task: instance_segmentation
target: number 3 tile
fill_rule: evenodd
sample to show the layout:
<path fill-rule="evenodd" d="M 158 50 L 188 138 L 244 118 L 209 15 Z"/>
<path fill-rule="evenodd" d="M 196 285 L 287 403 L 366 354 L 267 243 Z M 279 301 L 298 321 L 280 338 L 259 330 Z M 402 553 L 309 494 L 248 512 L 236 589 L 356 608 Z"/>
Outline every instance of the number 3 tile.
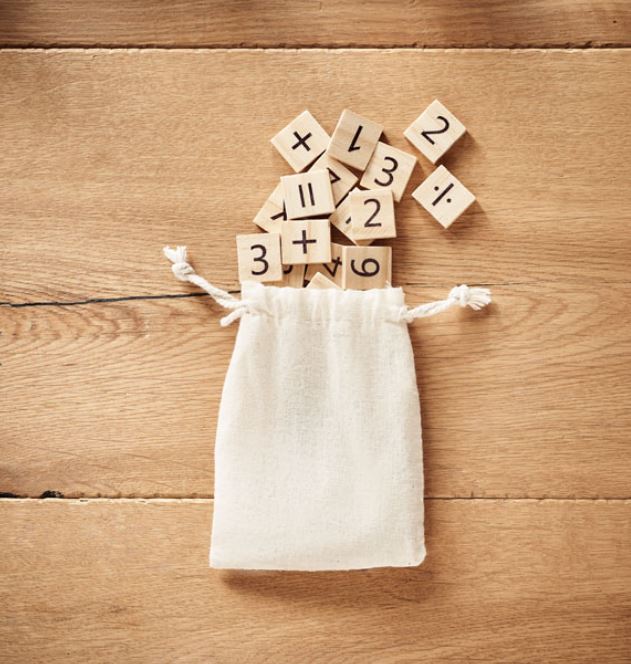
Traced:
<path fill-rule="evenodd" d="M 416 157 L 404 151 L 391 146 L 383 142 L 379 142 L 369 162 L 366 170 L 359 184 L 366 189 L 383 188 L 391 188 L 395 202 L 400 201 L 417 162 Z"/>
<path fill-rule="evenodd" d="M 438 100 L 434 100 L 412 124 L 405 130 L 404 135 L 425 157 L 435 164 L 453 145 L 466 131 L 465 126 L 442 104 Z"/>
<path fill-rule="evenodd" d="M 283 277 L 283 272 L 281 260 L 280 233 L 257 233 L 236 236 L 239 276 L 240 282 L 249 281 L 269 282 L 280 281 Z"/>

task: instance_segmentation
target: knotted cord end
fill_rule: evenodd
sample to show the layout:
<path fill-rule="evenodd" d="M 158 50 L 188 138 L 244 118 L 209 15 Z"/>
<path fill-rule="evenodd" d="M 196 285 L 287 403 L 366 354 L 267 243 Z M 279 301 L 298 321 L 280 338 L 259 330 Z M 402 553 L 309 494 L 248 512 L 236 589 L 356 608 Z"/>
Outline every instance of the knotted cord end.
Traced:
<path fill-rule="evenodd" d="M 163 249 L 164 255 L 170 260 L 172 264 L 171 268 L 174 275 L 177 279 L 184 282 L 189 281 L 189 275 L 195 274 L 193 267 L 187 262 L 187 250 L 186 246 L 176 246 L 174 249 L 166 245 Z"/>
<path fill-rule="evenodd" d="M 453 288 L 449 294 L 448 299 L 453 301 L 463 308 L 467 306 L 477 311 L 488 305 L 491 301 L 491 292 L 489 289 L 480 287 L 470 287 L 464 284 Z"/>

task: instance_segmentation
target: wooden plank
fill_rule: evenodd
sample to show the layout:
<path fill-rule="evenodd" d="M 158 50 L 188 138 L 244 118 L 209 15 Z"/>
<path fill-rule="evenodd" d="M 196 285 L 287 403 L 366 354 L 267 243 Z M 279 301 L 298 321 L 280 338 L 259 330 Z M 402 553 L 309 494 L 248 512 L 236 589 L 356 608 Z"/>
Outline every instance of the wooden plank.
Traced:
<path fill-rule="evenodd" d="M 157 46 L 289 46 L 381 46 L 448 47 L 581 46 L 630 45 L 631 11 L 625 0 L 539 0 L 525 4 L 488 0 L 478 3 L 464 3 L 453 0 L 438 2 L 391 3 L 384 0 L 350 0 L 346 2 L 283 2 L 279 0 L 215 0 L 211 3 L 190 0 L 167 6 L 156 0 L 98 2 L 94 0 L 61 0 L 53 4 L 40 0 L 4 0 L 0 8 L 0 45 Z"/>
<path fill-rule="evenodd" d="M 159 251 L 165 243 L 188 243 L 198 269 L 220 286 L 237 287 L 234 234 L 254 230 L 251 220 L 287 167 L 268 141 L 284 123 L 308 106 L 330 132 L 345 105 L 384 123 L 391 143 L 408 150 L 401 132 L 432 97 L 438 97 L 464 121 L 470 133 L 450 152 L 445 164 L 476 194 L 478 201 L 447 233 L 408 196 L 399 207 L 399 237 L 394 243 L 394 283 L 517 283 L 562 279 L 592 290 L 594 283 L 629 281 L 631 236 L 623 231 L 631 220 L 631 201 L 622 183 L 631 180 L 631 145 L 628 128 L 628 100 L 631 96 L 631 51 L 220 51 L 2 51 L 0 58 L 3 157 L 0 161 L 0 301 L 67 301 L 94 297 L 188 292 L 188 288 L 173 279 Z M 425 161 L 410 181 L 410 191 L 430 169 Z"/>
<path fill-rule="evenodd" d="M 69 496 L 210 496 L 213 485 L 212 452 L 219 399 L 236 329 L 218 326 L 220 311 L 207 297 L 109 303 L 64 307 L 0 307 L 0 438 L 4 444 L 0 468 L 0 491 L 35 496 L 52 489 Z M 500 286 L 494 289 L 495 302 L 486 312 L 450 312 L 411 326 L 422 403 L 427 494 L 431 496 L 631 497 L 629 454 L 631 343 L 629 339 L 631 285 L 609 284 L 587 289 L 564 284 Z M 408 302 L 412 305 L 442 297 L 451 284 L 442 289 L 408 288 Z"/>
<path fill-rule="evenodd" d="M 0 560 L 0 637 L 6 662 L 277 662 L 300 661 L 318 663 L 359 662 L 510 662 L 541 661 L 566 664 L 601 662 L 626 663 L 631 646 L 629 611 L 631 607 L 631 504 L 627 501 L 431 501 L 428 505 L 428 559 L 418 568 L 326 573 L 258 573 L 220 572 L 206 568 L 211 505 L 206 502 L 4 501 L 0 504 L 3 554 Z"/>

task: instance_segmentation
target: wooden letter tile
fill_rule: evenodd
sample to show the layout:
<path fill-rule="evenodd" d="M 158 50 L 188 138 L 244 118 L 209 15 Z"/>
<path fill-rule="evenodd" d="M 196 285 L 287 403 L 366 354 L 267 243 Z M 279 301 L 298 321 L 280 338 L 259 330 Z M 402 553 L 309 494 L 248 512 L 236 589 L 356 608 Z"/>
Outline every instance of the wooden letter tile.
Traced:
<path fill-rule="evenodd" d="M 284 265 L 297 264 L 320 263 L 327 263 L 331 261 L 330 226 L 328 220 L 302 220 L 284 222 L 281 227 L 282 261 Z"/>
<path fill-rule="evenodd" d="M 358 240 L 396 237 L 396 231 L 392 190 L 385 188 L 381 189 L 363 190 L 356 189 L 350 195 L 350 203 L 352 234 L 354 238 Z"/>
<path fill-rule="evenodd" d="M 272 282 L 282 279 L 282 270 L 280 244 L 280 235 L 276 233 L 257 233 L 257 234 L 236 235 L 239 275 L 240 282 L 247 281 Z"/>
<path fill-rule="evenodd" d="M 358 178 L 355 174 L 339 162 L 325 153 L 312 165 L 311 170 L 316 170 L 327 169 L 329 173 L 334 202 L 335 206 L 339 204 L 352 188 L 356 185 Z"/>
<path fill-rule="evenodd" d="M 412 124 L 405 130 L 404 135 L 419 151 L 433 163 L 437 162 L 466 131 L 465 126 L 444 106 L 438 100 L 434 100 Z"/>
<path fill-rule="evenodd" d="M 370 159 L 383 130 L 382 126 L 347 109 L 343 111 L 331 139 L 327 152 L 330 156 L 347 165 L 360 170 L 364 170 Z"/>
<path fill-rule="evenodd" d="M 328 135 L 309 111 L 305 110 L 270 140 L 272 144 L 289 164 L 295 172 L 300 172 L 305 169 L 327 149 L 330 139 Z"/>
<path fill-rule="evenodd" d="M 343 245 L 335 243 L 331 243 L 331 262 L 320 264 L 312 264 L 307 267 L 306 278 L 310 282 L 317 274 L 321 274 L 341 288 L 343 279 L 343 258 L 342 260 Z"/>
<path fill-rule="evenodd" d="M 391 188 L 395 202 L 400 201 L 417 162 L 416 157 L 408 153 L 393 147 L 383 142 L 379 142 L 369 162 L 366 170 L 360 182 L 361 186 L 367 189 L 382 188 Z"/>
<path fill-rule="evenodd" d="M 391 281 L 391 248 L 380 246 L 356 247 L 345 246 L 343 252 L 343 264 L 344 272 L 343 285 L 344 289 L 365 290 L 376 288 L 385 288 Z"/>
<path fill-rule="evenodd" d="M 322 169 L 300 174 L 285 176 L 281 177 L 287 219 L 294 219 L 311 218 L 331 214 L 335 208 L 328 169 Z"/>
<path fill-rule="evenodd" d="M 325 276 L 321 273 L 316 273 L 309 283 L 307 288 L 316 289 L 341 289 L 338 285 L 330 279 Z"/>
<path fill-rule="evenodd" d="M 258 212 L 253 221 L 258 226 L 265 231 L 270 232 L 280 233 L 281 223 L 287 219 L 282 194 L 281 184 L 279 184 L 270 195 L 262 207 Z"/>
<path fill-rule="evenodd" d="M 411 194 L 444 228 L 448 228 L 475 200 L 475 196 L 445 168 L 441 165 Z"/>
<path fill-rule="evenodd" d="M 357 189 L 353 189 L 340 203 L 336 209 L 329 218 L 330 223 L 338 229 L 343 234 L 356 245 L 363 245 L 370 244 L 373 240 L 359 240 L 354 237 L 352 229 L 350 203 L 350 194 Z"/>

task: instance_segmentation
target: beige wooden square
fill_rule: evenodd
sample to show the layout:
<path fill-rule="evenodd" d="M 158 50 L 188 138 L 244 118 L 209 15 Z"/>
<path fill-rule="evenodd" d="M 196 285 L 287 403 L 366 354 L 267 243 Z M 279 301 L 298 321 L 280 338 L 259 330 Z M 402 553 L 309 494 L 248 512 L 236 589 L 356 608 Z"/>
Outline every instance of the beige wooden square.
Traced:
<path fill-rule="evenodd" d="M 335 208 L 328 169 L 322 169 L 299 174 L 281 177 L 286 214 L 288 219 L 298 219 L 318 217 L 331 214 Z"/>
<path fill-rule="evenodd" d="M 391 190 L 387 188 L 363 190 L 356 189 L 351 192 L 350 197 L 351 224 L 353 238 L 359 240 L 392 238 L 396 237 L 396 231 L 393 196 Z"/>
<path fill-rule="evenodd" d="M 311 281 L 317 274 L 322 274 L 328 279 L 332 280 L 337 286 L 341 287 L 343 279 L 343 257 L 342 259 L 343 245 L 336 243 L 331 243 L 331 262 L 320 264 L 312 264 L 307 267 L 306 276 L 307 281 Z"/>
<path fill-rule="evenodd" d="M 282 262 L 286 265 L 294 264 L 327 263 L 331 261 L 330 226 L 328 220 L 296 220 L 283 222 L 281 233 L 282 253 Z"/>
<path fill-rule="evenodd" d="M 341 287 L 321 273 L 316 273 L 307 286 L 308 289 L 341 289 Z"/>
<path fill-rule="evenodd" d="M 270 195 L 268 199 L 278 207 L 284 208 L 283 185 L 279 178 L 279 181 L 277 185 Z"/>
<path fill-rule="evenodd" d="M 395 202 L 400 201 L 417 162 L 416 156 L 379 141 L 360 182 L 361 186 L 367 189 L 382 188 L 391 188 Z"/>
<path fill-rule="evenodd" d="M 267 232 L 273 232 L 280 233 L 281 223 L 287 219 L 281 192 L 279 196 L 280 187 L 280 183 L 270 195 L 255 217 L 253 222 L 262 229 Z"/>
<path fill-rule="evenodd" d="M 254 234 L 236 235 L 239 278 L 240 282 L 247 281 L 272 282 L 282 279 L 282 271 L 280 237 L 279 233 L 258 233 Z"/>
<path fill-rule="evenodd" d="M 339 204 L 353 187 L 357 184 L 358 178 L 354 173 L 329 155 L 325 153 L 312 165 L 311 170 L 316 170 L 327 169 L 329 173 L 333 197 L 335 205 Z"/>
<path fill-rule="evenodd" d="M 303 288 L 304 284 L 305 272 L 306 265 L 302 264 L 300 265 L 283 265 L 282 267 L 283 275 L 281 280 L 277 282 L 273 282 L 268 285 L 279 287 Z"/>
<path fill-rule="evenodd" d="M 329 218 L 330 223 L 334 226 L 343 234 L 356 245 L 365 245 L 370 244 L 373 240 L 359 240 L 354 237 L 352 230 L 350 204 L 350 194 L 356 189 L 353 189 L 339 204 Z"/>
<path fill-rule="evenodd" d="M 343 251 L 343 289 L 366 290 L 374 288 L 385 288 L 391 281 L 391 248 L 380 246 L 354 247 L 346 246 Z"/>
<path fill-rule="evenodd" d="M 448 228 L 475 200 L 475 196 L 454 176 L 442 164 L 411 194 L 443 227 Z"/>
<path fill-rule="evenodd" d="M 295 172 L 302 172 L 327 149 L 330 139 L 326 132 L 308 110 L 305 110 L 270 140 L 272 144 L 289 164 Z"/>
<path fill-rule="evenodd" d="M 341 115 L 330 141 L 327 152 L 330 156 L 347 165 L 360 170 L 364 170 L 368 163 L 383 131 L 382 126 L 347 109 Z"/>
<path fill-rule="evenodd" d="M 465 126 L 442 104 L 438 100 L 434 100 L 412 124 L 405 130 L 404 135 L 421 153 L 433 163 L 437 162 L 466 131 Z"/>

